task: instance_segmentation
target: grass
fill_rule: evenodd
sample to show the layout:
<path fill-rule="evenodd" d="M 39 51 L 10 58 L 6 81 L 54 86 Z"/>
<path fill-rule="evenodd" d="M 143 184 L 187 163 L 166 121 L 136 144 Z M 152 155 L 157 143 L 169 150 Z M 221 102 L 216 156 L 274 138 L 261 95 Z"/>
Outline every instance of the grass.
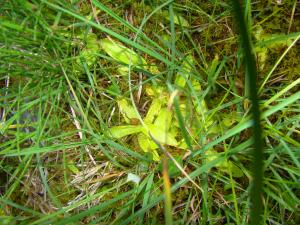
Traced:
<path fill-rule="evenodd" d="M 245 27 L 250 32 L 255 54 L 257 74 L 256 84 L 246 79 L 245 69 L 249 69 L 247 55 L 239 43 L 239 31 L 232 15 L 232 6 L 226 1 L 156 1 L 60 1 L 19 0 L 0 2 L 0 224 L 247 224 L 259 219 L 253 210 L 261 202 L 260 224 L 299 224 L 300 187 L 299 142 L 300 131 L 299 54 L 299 3 L 295 0 L 285 1 L 281 3 L 245 1 L 244 13 Z M 126 62 L 119 56 L 115 58 L 99 44 L 105 38 L 116 41 L 132 51 Z M 112 128 L 122 126 L 139 129 L 139 132 L 113 139 Z M 254 135 L 262 140 L 264 146 L 262 158 L 252 155 L 256 148 Z M 252 112 L 260 110 L 260 122 L 262 133 L 252 130 L 259 117 L 252 119 Z M 261 199 L 253 192 L 252 185 L 257 178 L 261 182 Z M 154 114 L 152 121 L 145 121 L 155 99 L 160 100 L 160 106 L 152 107 Z M 147 143 L 154 143 L 154 147 L 144 152 L 140 140 L 142 134 Z M 145 59 L 147 65 L 137 65 L 134 61 L 134 53 Z M 133 115 L 120 107 L 120 99 L 125 99 Z M 259 158 L 263 159 L 262 168 L 255 166 L 259 171 L 253 170 L 252 165 L 260 162 Z M 154 150 L 159 154 L 159 160 L 152 160 Z M 120 66 L 127 68 L 124 74 L 119 72 Z M 259 104 L 253 97 L 256 88 Z M 170 137 L 174 137 L 176 143 L 170 144 Z"/>

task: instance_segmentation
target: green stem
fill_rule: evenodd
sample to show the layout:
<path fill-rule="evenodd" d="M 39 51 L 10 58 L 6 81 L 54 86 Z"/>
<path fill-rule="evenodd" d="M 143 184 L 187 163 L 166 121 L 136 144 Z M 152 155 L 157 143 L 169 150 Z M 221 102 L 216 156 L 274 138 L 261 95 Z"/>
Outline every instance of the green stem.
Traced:
<path fill-rule="evenodd" d="M 253 161 L 253 166 L 252 170 L 253 174 L 253 178 L 251 190 L 251 201 L 252 205 L 250 219 L 250 224 L 257 225 L 261 223 L 262 207 L 263 209 L 262 200 L 263 174 L 263 152 L 262 131 L 260 123 L 261 114 L 259 108 L 259 100 L 258 100 L 256 83 L 257 75 L 255 58 L 253 53 L 250 35 L 249 32 L 249 28 L 246 23 L 242 7 L 237 0 L 232 0 L 233 12 L 237 24 L 239 29 L 241 45 L 243 49 L 245 59 L 246 71 L 246 78 L 248 82 L 249 86 L 249 96 L 252 102 L 252 117 L 254 122 L 252 128 L 254 142 Z"/>

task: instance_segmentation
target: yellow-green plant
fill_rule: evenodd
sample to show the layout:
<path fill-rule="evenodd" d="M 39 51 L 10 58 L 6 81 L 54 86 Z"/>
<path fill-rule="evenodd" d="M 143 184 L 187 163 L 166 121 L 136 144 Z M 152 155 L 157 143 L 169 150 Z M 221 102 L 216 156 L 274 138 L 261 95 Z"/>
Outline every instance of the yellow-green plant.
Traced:
<path fill-rule="evenodd" d="M 170 96 L 167 90 L 160 86 L 148 86 L 146 89 L 147 96 L 152 100 L 147 112 L 144 117 L 141 117 L 137 109 L 125 98 L 119 98 L 117 101 L 120 113 L 122 114 L 124 124 L 111 127 L 109 130 L 111 137 L 119 139 L 129 135 L 133 135 L 141 150 L 151 154 L 154 161 L 159 161 L 160 157 L 157 150 L 162 146 L 169 147 L 174 147 L 182 150 L 183 154 L 188 148 L 183 138 L 180 134 L 179 123 L 173 113 L 172 108 L 168 103 L 170 102 Z M 126 64 L 134 67 L 149 68 L 144 58 L 143 58 L 132 50 L 127 48 L 119 43 L 108 38 L 100 40 L 101 48 L 116 61 L 122 63 L 122 69 L 126 68 Z M 190 77 L 193 69 L 194 58 L 189 54 L 183 62 L 181 66 L 181 70 L 175 76 L 174 84 L 180 89 L 184 89 L 188 81 L 191 81 L 194 91 L 201 92 L 201 86 L 199 81 Z M 207 114 L 208 109 L 205 100 L 197 101 L 194 98 L 193 103 L 195 110 L 195 118 L 202 123 L 206 133 L 215 135 L 216 129 L 212 126 L 219 126 L 212 118 L 208 119 Z M 231 161 L 224 161 L 215 166 L 221 171 L 225 172 L 231 169 L 233 176 L 240 176 L 241 172 L 238 167 L 234 165 Z M 195 123 L 187 124 L 190 129 L 193 140 L 197 140 L 198 128 Z M 214 149 L 209 149 L 206 153 L 206 161 L 210 161 L 216 158 L 218 154 Z M 183 96 L 180 100 L 180 111 L 184 116 L 185 112 L 186 98 Z M 213 64 L 219 63 L 217 57 Z"/>
<path fill-rule="evenodd" d="M 184 27 L 189 27 L 190 25 L 188 21 L 182 16 L 179 14 L 174 14 L 173 20 L 176 25 Z M 169 20 L 169 22 L 171 18 L 170 17 L 169 13 L 167 11 L 163 11 L 162 13 L 165 19 Z"/>
<path fill-rule="evenodd" d="M 144 118 L 139 123 L 139 116 L 135 109 L 126 99 L 122 99 L 118 100 L 119 109 L 122 115 L 126 125 L 114 126 L 110 128 L 110 133 L 112 137 L 117 138 L 121 138 L 133 134 L 135 134 L 140 147 L 144 152 L 148 152 L 152 154 L 153 160 L 158 161 L 160 160 L 157 150 L 161 145 L 166 145 L 175 147 L 179 145 L 175 134 L 171 132 L 170 125 L 173 118 L 172 111 L 167 108 L 168 96 L 160 91 L 148 90 L 148 96 L 155 92 L 155 97 L 152 102 Z M 151 87 L 148 89 L 152 89 Z"/>

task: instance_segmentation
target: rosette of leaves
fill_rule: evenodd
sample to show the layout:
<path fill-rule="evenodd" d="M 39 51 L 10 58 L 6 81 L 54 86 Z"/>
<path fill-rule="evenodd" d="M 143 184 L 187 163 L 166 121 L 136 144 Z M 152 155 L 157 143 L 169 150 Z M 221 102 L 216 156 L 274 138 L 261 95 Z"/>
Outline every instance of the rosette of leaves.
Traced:
<path fill-rule="evenodd" d="M 150 106 L 144 118 L 140 121 L 141 117 L 135 108 L 124 98 L 117 101 L 118 103 L 119 109 L 123 117 L 124 121 L 127 125 L 114 126 L 109 129 L 110 133 L 112 137 L 117 139 L 122 138 L 129 135 L 134 135 L 137 141 L 139 146 L 143 151 L 151 154 L 154 161 L 159 161 L 160 157 L 157 151 L 160 147 L 165 145 L 174 147 L 178 146 L 178 142 L 176 139 L 176 134 L 173 133 L 170 128 L 171 122 L 173 118 L 172 111 L 168 109 L 166 105 L 168 100 L 168 96 L 163 94 L 158 94 L 159 92 L 155 91 L 156 96 L 152 101 Z M 148 91 L 152 92 L 153 90 Z"/>
<path fill-rule="evenodd" d="M 154 161 L 159 161 L 160 157 L 157 150 L 162 146 L 170 146 L 184 150 L 188 149 L 187 145 L 181 136 L 178 121 L 171 108 L 168 104 L 170 97 L 166 89 L 160 86 L 148 86 L 146 89 L 146 93 L 152 100 L 152 101 L 145 116 L 142 118 L 136 108 L 128 101 L 124 97 L 117 100 L 119 109 L 122 115 L 125 125 L 114 126 L 109 129 L 109 132 L 112 137 L 118 139 L 131 135 L 136 139 L 141 150 L 151 154 Z M 101 46 L 106 48 L 117 45 L 116 49 L 107 54 L 124 64 L 130 64 L 137 63 L 133 66 L 142 66 L 146 65 L 145 60 L 131 50 L 130 50 L 112 42 L 108 39 L 104 40 Z M 178 88 L 184 89 L 188 81 L 190 81 L 195 91 L 201 91 L 201 86 L 198 80 L 190 77 L 194 66 L 193 63 L 194 59 L 189 54 L 183 62 L 181 66 L 182 69 L 177 73 L 174 82 Z M 211 133 L 215 135 L 215 129 L 211 129 L 215 123 L 211 117 L 209 120 L 206 114 L 208 110 L 205 100 L 197 101 L 194 98 L 193 103 L 196 112 L 197 120 L 203 123 L 207 133 Z M 227 162 L 217 164 L 215 167 L 219 169 L 220 171 L 225 172 L 230 170 L 234 176 L 239 176 L 241 172 L 238 167 L 234 165 L 231 161 L 225 161 Z M 197 141 L 197 135 L 192 136 L 197 133 L 197 126 L 192 122 L 190 125 L 191 134 L 193 139 Z M 207 153 L 207 161 L 214 159 L 218 153 L 211 149 Z M 186 98 L 180 98 L 180 109 L 183 115 L 185 110 L 185 102 Z"/>

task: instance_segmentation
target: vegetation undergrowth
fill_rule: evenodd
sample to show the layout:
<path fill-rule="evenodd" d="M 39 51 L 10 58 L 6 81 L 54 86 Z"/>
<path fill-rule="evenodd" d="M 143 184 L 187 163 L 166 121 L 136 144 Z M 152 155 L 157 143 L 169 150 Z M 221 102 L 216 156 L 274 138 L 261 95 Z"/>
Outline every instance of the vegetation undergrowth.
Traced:
<path fill-rule="evenodd" d="M 238 31 L 234 23 L 229 2 L 218 0 L 204 1 L 178 0 L 174 1 L 66 0 L 5 0 L 0 2 L 0 217 L 0 224 L 248 224 L 250 219 L 251 199 L 253 138 L 250 93 L 251 84 L 245 78 L 245 59 L 244 50 L 238 41 Z M 253 43 L 257 65 L 257 87 L 260 103 L 263 150 L 262 224 L 299 224 L 300 181 L 300 100 L 299 84 L 300 80 L 299 49 L 300 27 L 300 6 L 297 0 L 253 2 L 246 0 L 244 4 L 245 18 Z"/>

